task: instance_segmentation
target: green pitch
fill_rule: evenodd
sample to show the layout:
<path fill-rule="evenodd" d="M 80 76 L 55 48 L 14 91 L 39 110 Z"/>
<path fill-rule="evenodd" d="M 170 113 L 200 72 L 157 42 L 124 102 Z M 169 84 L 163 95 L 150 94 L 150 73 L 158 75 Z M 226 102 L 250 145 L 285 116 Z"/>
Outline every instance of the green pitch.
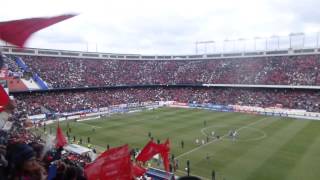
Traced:
<path fill-rule="evenodd" d="M 281 117 L 272 117 L 235 113 L 225 113 L 202 110 L 189 109 L 162 108 L 152 111 L 145 111 L 137 113 L 110 116 L 102 119 L 78 122 L 69 122 L 72 132 L 70 133 L 71 137 L 74 135 L 79 139 L 81 137 L 85 143 L 89 135 L 91 142 L 100 151 L 104 151 L 108 144 L 112 147 L 127 144 L 133 148 L 142 148 L 149 140 L 148 133 L 150 132 L 155 141 L 159 138 L 163 142 L 168 137 L 171 142 L 171 152 L 179 161 L 179 169 L 177 175 L 185 175 L 186 160 L 190 160 L 191 170 L 191 174 L 199 176 L 205 179 L 210 179 L 212 170 L 216 171 L 217 179 L 234 180 L 318 180 L 320 176 L 320 121 L 299 120 Z M 231 130 L 236 130 L 239 136 L 234 140 L 226 135 Z M 206 141 L 209 136 L 209 143 L 202 145 L 197 145 L 195 141 L 198 138 L 201 144 L 202 139 Z M 221 136 L 220 140 L 211 137 L 212 131 Z M 67 124 L 65 121 L 62 126 L 65 133 Z M 184 141 L 184 148 L 181 147 L 181 141 Z"/>

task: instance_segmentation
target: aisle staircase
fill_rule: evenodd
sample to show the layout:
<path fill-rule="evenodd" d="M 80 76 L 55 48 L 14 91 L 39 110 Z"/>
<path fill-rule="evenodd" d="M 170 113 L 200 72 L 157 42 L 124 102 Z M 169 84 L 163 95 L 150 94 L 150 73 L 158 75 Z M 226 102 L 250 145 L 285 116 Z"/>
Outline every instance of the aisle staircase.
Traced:
<path fill-rule="evenodd" d="M 25 72 L 31 72 L 33 74 L 32 77 L 31 81 L 27 82 L 27 83 L 29 90 L 40 89 L 45 90 L 49 89 L 49 88 L 46 82 L 42 80 L 40 76 L 36 73 L 32 72 L 25 62 L 24 62 L 22 58 L 18 57 L 15 57 L 15 61 L 20 68 Z"/>

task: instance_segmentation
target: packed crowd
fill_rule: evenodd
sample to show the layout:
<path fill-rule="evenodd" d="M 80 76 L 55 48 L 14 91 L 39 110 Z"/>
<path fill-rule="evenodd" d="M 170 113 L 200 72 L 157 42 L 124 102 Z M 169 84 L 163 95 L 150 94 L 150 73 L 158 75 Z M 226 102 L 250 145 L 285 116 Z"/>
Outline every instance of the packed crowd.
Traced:
<path fill-rule="evenodd" d="M 7 56 L 3 55 L 3 62 L 4 66 L 2 68 L 6 70 L 8 74 L 6 74 L 10 77 L 14 77 L 19 78 L 23 76 L 23 72 L 18 66 L 14 60 L 14 59 L 9 56 Z"/>
<path fill-rule="evenodd" d="M 18 101 L 11 101 L 4 111 L 0 113 L 0 180 L 71 180 L 69 179 L 81 180 L 86 179 L 83 172 L 84 165 L 89 162 L 91 162 L 83 158 L 69 152 L 64 152 L 62 148 L 56 148 L 53 141 L 46 141 L 42 139 L 40 135 L 33 133 L 27 129 L 28 125 L 28 121 L 26 121 L 26 114 L 22 106 L 25 106 Z M 81 161 L 73 160 L 75 159 L 81 159 Z"/>
<path fill-rule="evenodd" d="M 27 126 L 26 115 L 32 115 L 41 113 L 45 111 L 60 112 L 70 112 L 105 107 L 113 105 L 151 101 L 174 101 L 186 103 L 190 102 L 205 103 L 212 103 L 224 105 L 234 104 L 267 107 L 272 107 L 281 104 L 284 108 L 303 109 L 312 112 L 320 112 L 320 92 L 315 90 L 244 88 L 180 87 L 155 87 L 153 88 L 139 88 L 95 89 L 54 92 L 44 92 L 25 94 L 15 94 L 16 101 L 11 102 L 0 115 L 0 179 L 7 180 L 41 180 L 46 179 L 53 180 L 86 179 L 82 168 L 90 161 L 86 158 L 72 153 L 63 153 L 62 148 L 57 148 L 52 145 L 52 141 L 45 141 L 39 136 L 32 133 L 25 128 Z M 40 57 L 31 57 L 23 56 L 24 61 L 31 67 L 34 72 L 38 73 L 55 88 L 66 87 L 96 86 L 130 84 L 154 84 L 207 83 L 254 84 L 279 84 L 302 85 L 320 85 L 320 74 L 318 70 L 320 66 L 319 56 L 308 56 L 278 57 L 247 59 L 214 60 L 210 61 L 119 61 L 112 60 L 108 61 L 96 60 L 60 59 Z M 19 72 L 19 68 L 9 59 L 5 59 L 6 68 L 13 72 Z"/>
<path fill-rule="evenodd" d="M 26 108 L 26 112 L 31 115 L 39 113 L 39 109 L 43 107 L 52 111 L 53 112 L 71 112 L 103 107 L 107 107 L 113 105 L 151 101 L 164 101 L 191 102 L 195 101 L 199 103 L 214 103 L 224 105 L 234 104 L 264 107 L 273 107 L 280 103 L 284 108 L 303 109 L 312 112 L 320 112 L 320 92 L 312 90 L 298 90 L 266 89 L 250 89 L 228 88 L 173 88 L 167 87 L 165 88 L 134 88 L 120 89 L 98 90 L 75 91 L 43 93 L 34 93 L 29 95 L 21 94 L 16 96 L 17 99 L 28 105 Z"/>
<path fill-rule="evenodd" d="M 118 85 L 129 84 L 191 84 L 202 83 L 225 84 L 252 84 L 275 85 L 320 85 L 320 55 L 301 55 L 299 56 L 281 56 L 231 59 L 203 60 L 164 60 L 160 61 L 152 60 L 140 60 L 136 61 L 130 60 L 109 60 L 87 59 L 34 56 L 21 56 L 29 67 L 54 88 Z"/>

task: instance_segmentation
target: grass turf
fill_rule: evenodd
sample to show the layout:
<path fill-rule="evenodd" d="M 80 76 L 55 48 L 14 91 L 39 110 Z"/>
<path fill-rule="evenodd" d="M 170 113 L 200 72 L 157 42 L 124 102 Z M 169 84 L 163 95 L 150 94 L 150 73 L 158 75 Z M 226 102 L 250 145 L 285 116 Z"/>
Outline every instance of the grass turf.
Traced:
<path fill-rule="evenodd" d="M 114 115 L 96 120 L 77 122 L 69 122 L 72 132 L 70 133 L 71 137 L 74 135 L 79 139 L 81 137 L 85 143 L 89 135 L 92 144 L 96 145 L 98 150 L 103 151 L 108 144 L 112 147 L 127 144 L 132 148 L 141 148 L 149 141 L 148 134 L 150 131 L 155 140 L 160 139 L 162 143 L 168 137 L 171 142 L 171 152 L 179 161 L 179 175 L 185 174 L 186 161 L 190 160 L 191 174 L 200 176 L 204 179 L 211 179 L 211 171 L 215 169 L 217 180 L 234 180 L 299 180 L 303 179 L 312 180 L 318 180 L 320 176 L 320 172 L 318 169 L 320 161 L 320 121 L 300 120 L 281 117 L 272 117 L 235 113 L 214 112 L 205 110 L 191 109 L 162 108 L 152 111 L 145 111 L 137 113 Z M 234 141 L 226 136 L 230 129 L 236 129 L 240 136 Z M 209 143 L 200 146 L 195 143 L 195 139 L 206 140 L 206 135 L 209 135 Z M 210 137 L 212 131 L 221 136 L 223 136 L 219 141 Z M 63 122 L 61 125 L 64 131 L 66 131 L 67 123 Z M 184 141 L 184 148 L 181 147 L 181 141 Z M 203 124 L 206 120 L 206 126 Z"/>

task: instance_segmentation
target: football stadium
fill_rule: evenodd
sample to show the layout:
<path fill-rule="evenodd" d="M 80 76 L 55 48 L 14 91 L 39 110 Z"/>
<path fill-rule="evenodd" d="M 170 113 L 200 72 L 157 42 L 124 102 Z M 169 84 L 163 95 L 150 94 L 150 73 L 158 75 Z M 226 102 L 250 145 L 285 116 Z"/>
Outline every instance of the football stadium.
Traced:
<path fill-rule="evenodd" d="M 202 41 L 196 39 L 191 45 L 195 48 L 185 53 L 168 44 L 167 51 L 176 53 L 151 53 L 153 48 L 163 48 L 160 44 L 141 42 L 147 46 L 137 43 L 125 45 L 124 41 L 117 50 L 128 50 L 127 53 L 108 52 L 108 50 L 98 50 L 98 43 L 95 44 L 95 50 L 90 50 L 89 43 L 85 42 L 86 49 L 75 48 L 68 42 L 76 36 L 85 37 L 80 28 L 78 35 L 67 25 L 89 23 L 95 31 L 95 36 L 104 36 L 98 31 L 102 23 L 94 24 L 95 20 L 90 20 L 86 13 L 44 16 L 23 14 L 0 19 L 0 106 L 0 179 L 7 180 L 74 180 L 177 180 L 181 179 L 224 180 L 318 180 L 320 176 L 319 166 L 320 160 L 320 39 L 319 26 L 311 23 L 302 28 L 306 33 L 293 33 L 263 37 L 258 37 L 251 33 L 251 39 L 236 38 L 222 40 L 220 44 L 207 37 Z M 160 28 L 155 31 L 163 38 L 161 33 L 171 34 L 169 28 Z M 132 52 L 126 46 L 136 46 L 147 53 Z M 192 14 L 190 10 L 191 15 L 179 16 L 179 18 L 186 19 L 197 16 L 202 11 Z M 173 33 L 177 41 L 181 37 L 189 39 L 177 32 Z M 268 19 L 272 17 L 272 11 L 267 9 Z M 223 14 L 228 7 L 220 9 L 219 14 Z M 62 33 L 60 38 L 55 36 L 57 32 Z M 283 28 L 294 27 L 278 24 Z M 165 19 L 172 16 L 161 14 Z M 275 22 L 282 18 L 274 16 Z M 280 8 L 283 4 L 272 5 Z M 60 46 L 50 46 L 51 42 Z M 234 31 L 230 24 L 225 25 Z M 268 30 L 274 33 L 281 30 Z M 141 17 L 137 13 L 132 16 Z M 164 23 L 164 27 L 172 25 Z M 258 10 L 260 5 L 254 5 Z M 200 19 L 207 19 L 199 15 Z M 314 8 L 307 7 L 310 11 Z M 172 21 L 176 18 L 173 14 Z"/>

